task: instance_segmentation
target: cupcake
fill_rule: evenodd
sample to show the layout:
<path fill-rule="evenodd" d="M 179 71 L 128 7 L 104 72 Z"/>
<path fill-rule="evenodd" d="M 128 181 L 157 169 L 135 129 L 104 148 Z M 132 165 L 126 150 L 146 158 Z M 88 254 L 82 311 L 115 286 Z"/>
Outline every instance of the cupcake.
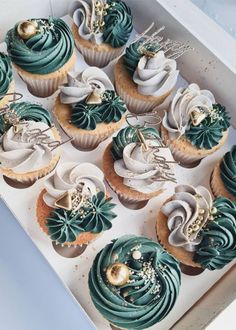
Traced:
<path fill-rule="evenodd" d="M 59 85 L 66 81 L 67 72 L 72 69 L 75 63 L 76 58 L 74 50 L 74 41 L 70 29 L 64 21 L 58 18 L 51 18 L 47 19 L 31 19 L 23 22 L 17 23 L 13 29 L 9 30 L 6 37 L 7 49 L 14 66 L 20 76 L 27 85 L 29 91 L 34 95 L 40 97 L 46 97 L 52 95 L 57 89 Z"/>
<path fill-rule="evenodd" d="M 9 57 L 3 53 L 0 52 L 0 109 L 5 106 L 12 97 L 12 93 L 14 92 L 14 85 L 12 67 L 11 62 Z"/>
<path fill-rule="evenodd" d="M 94 261 L 89 274 L 89 286 L 91 298 L 95 306 L 105 319 L 109 321 L 111 325 L 121 329 L 146 329 L 159 322 L 169 314 L 173 307 L 178 296 L 181 282 L 179 263 L 157 243 L 147 238 L 129 235 L 131 236 L 124 236 L 114 240 L 98 253 Z"/>
<path fill-rule="evenodd" d="M 172 165 L 173 159 L 168 148 L 162 145 L 158 132 L 155 128 L 147 127 L 138 130 L 132 127 L 126 127 L 119 132 L 116 137 L 113 138 L 113 142 L 108 145 L 104 153 L 103 160 L 103 170 L 107 181 L 110 186 L 116 193 L 122 203 L 126 206 L 131 208 L 135 207 L 140 208 L 147 204 L 148 200 L 162 193 L 166 187 L 166 182 L 175 182 L 173 166 Z"/>
<path fill-rule="evenodd" d="M 112 226 L 112 221 L 116 216 L 112 210 L 116 204 L 111 204 L 111 198 L 107 198 L 105 186 L 103 181 L 104 177 L 102 171 L 94 165 L 89 163 L 75 163 L 69 162 L 60 164 L 53 175 L 48 178 L 45 182 L 44 189 L 40 194 L 38 198 L 36 208 L 37 220 L 42 230 L 50 237 L 52 241 L 65 246 L 74 246 L 86 244 L 93 240 L 104 231 L 109 230 Z"/>
<path fill-rule="evenodd" d="M 61 142 L 60 136 L 56 128 L 48 126 L 45 122 L 27 121 L 22 121 L 10 127 L 2 136 L 0 140 L 0 171 L 3 175 L 5 180 L 8 184 L 18 188 L 24 188 L 29 186 L 39 179 L 50 173 L 55 168 L 60 157 L 60 148 L 58 148 Z"/>
<path fill-rule="evenodd" d="M 224 156 L 218 163 L 215 167 L 212 173 L 211 180 L 211 188 L 215 196 L 218 197 L 222 196 L 228 198 L 233 201 L 236 201 L 236 145 L 234 145 L 229 152 L 227 152 Z"/>
<path fill-rule="evenodd" d="M 98 1 L 90 0 L 78 0 L 73 2 L 70 8 L 70 15 L 73 19 L 72 32 L 75 40 L 75 44 L 87 63 L 92 66 L 103 67 L 109 64 L 114 59 L 118 57 L 123 51 L 133 29 L 131 10 L 123 1 L 117 0 Z"/>
<path fill-rule="evenodd" d="M 213 201 L 209 191 L 200 185 L 196 188 L 188 185 L 178 185 L 175 190 L 175 194 L 168 200 L 163 205 L 157 217 L 156 228 L 157 236 L 163 247 L 185 266 L 184 271 L 191 275 L 199 273 L 206 269 L 213 270 L 222 268 L 236 257 L 236 203 L 226 198 L 221 197 L 217 198 Z"/>
<path fill-rule="evenodd" d="M 191 84 L 186 88 L 180 88 L 177 92 L 172 101 L 169 111 L 165 113 L 161 128 L 161 134 L 163 139 L 170 149 L 173 155 L 174 159 L 184 166 L 195 166 L 205 157 L 215 152 L 225 143 L 228 133 L 228 129 L 230 125 L 229 116 L 225 109 L 225 107 L 215 102 L 215 98 L 211 92 L 207 90 L 201 90 L 197 84 Z"/>
<path fill-rule="evenodd" d="M 73 139 L 72 144 L 79 149 L 90 150 L 94 149 L 104 140 L 120 129 L 125 120 L 124 115 L 126 111 L 126 106 L 122 100 L 115 92 L 112 84 L 107 75 L 101 69 L 94 67 L 90 67 L 73 77 L 69 74 L 67 85 L 61 87 L 59 96 L 58 96 L 53 110 L 56 117 L 63 130 Z"/>
<path fill-rule="evenodd" d="M 163 29 L 161 29 L 148 36 L 142 34 L 141 38 L 127 47 L 125 53 L 118 61 L 115 66 L 114 77 L 115 75 L 115 85 L 117 93 L 121 96 L 127 105 L 129 111 L 138 114 L 152 111 L 154 108 L 163 103 L 166 98 L 170 95 L 176 84 L 179 72 L 175 59 L 187 50 L 187 46 L 180 43 L 169 40 L 160 41 L 163 39 L 157 34 Z"/>

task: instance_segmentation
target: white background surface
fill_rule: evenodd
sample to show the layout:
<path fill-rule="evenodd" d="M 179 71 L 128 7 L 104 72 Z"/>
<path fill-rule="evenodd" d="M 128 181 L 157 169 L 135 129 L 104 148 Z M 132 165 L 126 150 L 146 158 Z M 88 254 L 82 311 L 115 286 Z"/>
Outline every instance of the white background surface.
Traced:
<path fill-rule="evenodd" d="M 87 276 L 88 270 L 96 253 L 109 241 L 111 237 L 115 237 L 125 233 L 133 233 L 146 235 L 155 238 L 154 227 L 155 219 L 155 215 L 162 201 L 167 197 L 164 195 L 151 201 L 146 208 L 138 211 L 131 211 L 121 206 L 116 209 L 120 216 L 114 220 L 114 225 L 111 231 L 107 232 L 98 240 L 94 243 L 90 245 L 83 255 L 79 258 L 71 260 L 62 258 L 52 249 L 50 241 L 40 230 L 35 220 L 35 213 L 34 206 L 37 196 L 43 185 L 43 179 L 32 187 L 25 190 L 19 191 L 8 187 L 5 183 L 1 181 L 1 191 L 4 191 L 5 198 L 17 215 L 26 230 L 47 258 L 57 272 L 66 283 L 97 325 L 99 329 L 109 329 L 109 327 L 95 309 L 92 304 L 88 294 L 87 283 Z M 178 302 L 173 310 L 167 318 L 159 325 L 152 329 L 168 329 L 223 273 L 222 271 L 210 272 L 207 271 L 197 277 L 189 277 L 183 274 L 183 284 Z M 32 16 L 37 7 L 37 16 L 46 15 L 51 11 L 52 6 L 48 1 L 44 0 L 39 1 L 35 0 L 28 1 L 0 0 L 0 19 L 1 38 L 7 29 L 13 25 L 17 20 Z M 229 142 L 223 148 L 207 160 L 204 160 L 199 167 L 198 171 L 187 170 L 180 167 L 178 169 L 178 176 L 181 180 L 181 183 L 208 184 L 210 173 L 216 162 L 230 146 Z M 101 165 L 101 153 L 108 141 L 100 145 L 98 149 L 92 152 L 84 153 L 79 152 L 71 146 L 67 145 L 64 149 L 63 159 L 69 160 L 86 161 L 93 161 L 96 165 Z M 39 100 L 29 95 L 21 81 L 17 78 L 18 91 L 24 91 L 25 99 L 37 101 L 44 104 L 46 108 L 50 109 L 54 99 Z M 56 15 L 62 15 L 69 1 L 58 0 L 54 0 L 53 13 Z M 78 65 L 80 69 L 85 65 L 81 58 Z M 172 190 L 169 190 L 167 196 L 171 195 Z M 233 141 L 233 134 L 231 131 L 231 141 Z M 117 197 L 112 193 L 114 197 L 117 203 Z"/>

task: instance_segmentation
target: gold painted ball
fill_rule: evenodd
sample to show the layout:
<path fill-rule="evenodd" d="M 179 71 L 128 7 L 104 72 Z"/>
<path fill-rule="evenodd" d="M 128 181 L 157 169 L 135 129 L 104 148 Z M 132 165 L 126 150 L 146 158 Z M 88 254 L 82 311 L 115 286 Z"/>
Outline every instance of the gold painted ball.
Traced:
<path fill-rule="evenodd" d="M 115 286 L 120 286 L 124 285 L 128 282 L 129 278 L 129 273 L 130 275 L 129 269 L 125 264 L 121 263 L 114 263 L 107 268 L 106 275 L 107 279 L 109 282 L 111 284 Z"/>
<path fill-rule="evenodd" d="M 19 24 L 17 28 L 17 32 L 20 37 L 25 40 L 29 39 L 37 33 L 37 26 L 36 22 L 32 21 L 26 21 L 19 23 Z"/>

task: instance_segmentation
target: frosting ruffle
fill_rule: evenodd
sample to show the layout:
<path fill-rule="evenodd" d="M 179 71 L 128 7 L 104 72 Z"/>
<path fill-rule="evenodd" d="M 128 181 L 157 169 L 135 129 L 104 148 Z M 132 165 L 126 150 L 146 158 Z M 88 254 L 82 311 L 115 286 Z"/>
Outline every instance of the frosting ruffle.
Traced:
<path fill-rule="evenodd" d="M 4 97 L 8 90 L 11 82 L 12 82 L 13 78 L 13 75 L 11 62 L 9 56 L 3 53 L 0 53 L 0 100 Z"/>
<path fill-rule="evenodd" d="M 220 164 L 220 175 L 225 187 L 231 195 L 232 194 L 235 198 L 236 196 L 236 145 L 234 145 L 230 151 L 225 154 Z"/>

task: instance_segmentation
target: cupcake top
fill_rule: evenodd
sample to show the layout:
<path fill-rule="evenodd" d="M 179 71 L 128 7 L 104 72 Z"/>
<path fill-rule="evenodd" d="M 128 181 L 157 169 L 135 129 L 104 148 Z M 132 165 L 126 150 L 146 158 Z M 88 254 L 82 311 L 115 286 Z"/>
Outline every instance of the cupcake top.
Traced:
<path fill-rule="evenodd" d="M 126 111 L 127 110 L 126 106 L 120 97 L 115 93 L 113 85 L 108 77 L 101 69 L 94 67 L 90 67 L 74 77 L 68 74 L 68 81 L 66 85 L 61 87 L 60 99 L 62 103 L 71 105 L 72 112 L 71 113 L 71 123 L 78 128 L 89 130 L 95 130 L 98 123 L 105 123 L 118 122 Z"/>
<path fill-rule="evenodd" d="M 115 205 L 110 202 L 111 198 L 106 198 L 106 191 L 104 183 L 104 176 L 101 170 L 93 164 L 87 163 L 63 163 L 58 166 L 54 174 L 45 181 L 45 187 L 46 191 L 43 197 L 46 204 L 53 209 L 46 222 L 48 233 L 52 240 L 61 243 L 74 242 L 79 234 L 85 232 L 90 232 L 96 234 L 109 229 L 113 226 L 111 222 L 116 216 L 112 211 Z"/>
<path fill-rule="evenodd" d="M 179 88 L 172 101 L 171 106 L 169 111 L 165 113 L 162 124 L 169 133 L 170 138 L 177 139 L 183 136 L 194 145 L 197 149 L 211 149 L 218 144 L 223 135 L 224 131 L 226 131 L 230 125 L 229 121 L 230 118 L 224 106 L 216 103 L 213 94 L 207 90 L 201 90 L 197 84 L 191 84 L 186 88 Z"/>
<path fill-rule="evenodd" d="M 0 133 L 2 134 L 8 130 L 15 120 L 16 122 L 33 121 L 38 122 L 42 122 L 48 125 L 49 126 L 51 126 L 52 120 L 51 115 L 48 110 L 44 109 L 41 105 L 28 102 L 16 102 L 9 104 L 8 108 L 4 114 L 0 115 Z"/>
<path fill-rule="evenodd" d="M 145 329 L 161 321 L 170 311 L 173 307 L 178 296 L 180 284 L 180 270 L 178 262 L 157 243 L 145 237 L 129 236 L 123 236 L 113 241 L 97 254 L 89 274 L 89 287 L 92 300 L 95 306 L 98 310 L 109 322 L 117 327 L 124 329 Z"/>
<path fill-rule="evenodd" d="M 144 127 L 140 129 L 136 129 L 131 127 L 128 127 L 121 130 L 113 140 L 111 151 L 114 159 L 114 169 L 117 175 L 123 178 L 123 184 L 132 189 L 144 193 L 152 193 L 164 187 L 167 181 L 175 182 L 173 165 L 174 161 L 169 148 L 163 145 L 159 137 L 159 134 L 155 128 L 149 127 Z"/>
<path fill-rule="evenodd" d="M 236 203 L 233 202 L 226 198 L 216 198 L 213 202 L 209 191 L 205 188 L 200 186 L 196 188 L 186 185 L 181 185 L 176 187 L 174 195 L 171 200 L 166 203 L 162 206 L 161 210 L 167 217 L 167 222 L 170 233 L 168 239 L 170 245 L 182 248 L 193 253 L 193 260 L 198 263 L 204 268 L 212 270 L 222 268 L 236 257 Z"/>
<path fill-rule="evenodd" d="M 11 62 L 9 56 L 8 56 L 5 54 L 0 52 L 0 100 L 3 98 L 8 91 L 10 84 L 13 80 L 13 75 Z"/>
<path fill-rule="evenodd" d="M 12 170 L 14 173 L 22 174 L 39 170 L 48 166 L 53 158 L 55 149 L 61 142 L 55 140 L 51 127 L 42 122 L 28 121 L 23 123 L 20 123 L 16 126 L 12 126 L 5 132 L 1 138 L 0 153 L 0 159 L 1 167 Z"/>
<path fill-rule="evenodd" d="M 220 175 L 226 189 L 232 196 L 236 197 L 236 145 L 234 145 L 229 152 L 226 153 L 223 158 L 220 164 Z"/>
<path fill-rule="evenodd" d="M 12 62 L 24 70 L 33 74 L 48 74 L 56 71 L 62 67 L 72 56 L 74 48 L 74 41 L 70 29 L 64 21 L 58 18 L 54 18 L 50 17 L 49 19 L 30 19 L 23 22 L 17 23 L 13 29 L 9 30 L 6 37 L 7 49 Z"/>
<path fill-rule="evenodd" d="M 131 10 L 123 1 L 117 0 L 104 0 L 100 1 L 88 0 L 75 0 L 70 7 L 70 15 L 78 28 L 78 32 L 80 37 L 93 43 L 98 44 L 106 43 L 110 45 L 114 48 L 122 47 L 128 40 L 133 29 Z"/>

